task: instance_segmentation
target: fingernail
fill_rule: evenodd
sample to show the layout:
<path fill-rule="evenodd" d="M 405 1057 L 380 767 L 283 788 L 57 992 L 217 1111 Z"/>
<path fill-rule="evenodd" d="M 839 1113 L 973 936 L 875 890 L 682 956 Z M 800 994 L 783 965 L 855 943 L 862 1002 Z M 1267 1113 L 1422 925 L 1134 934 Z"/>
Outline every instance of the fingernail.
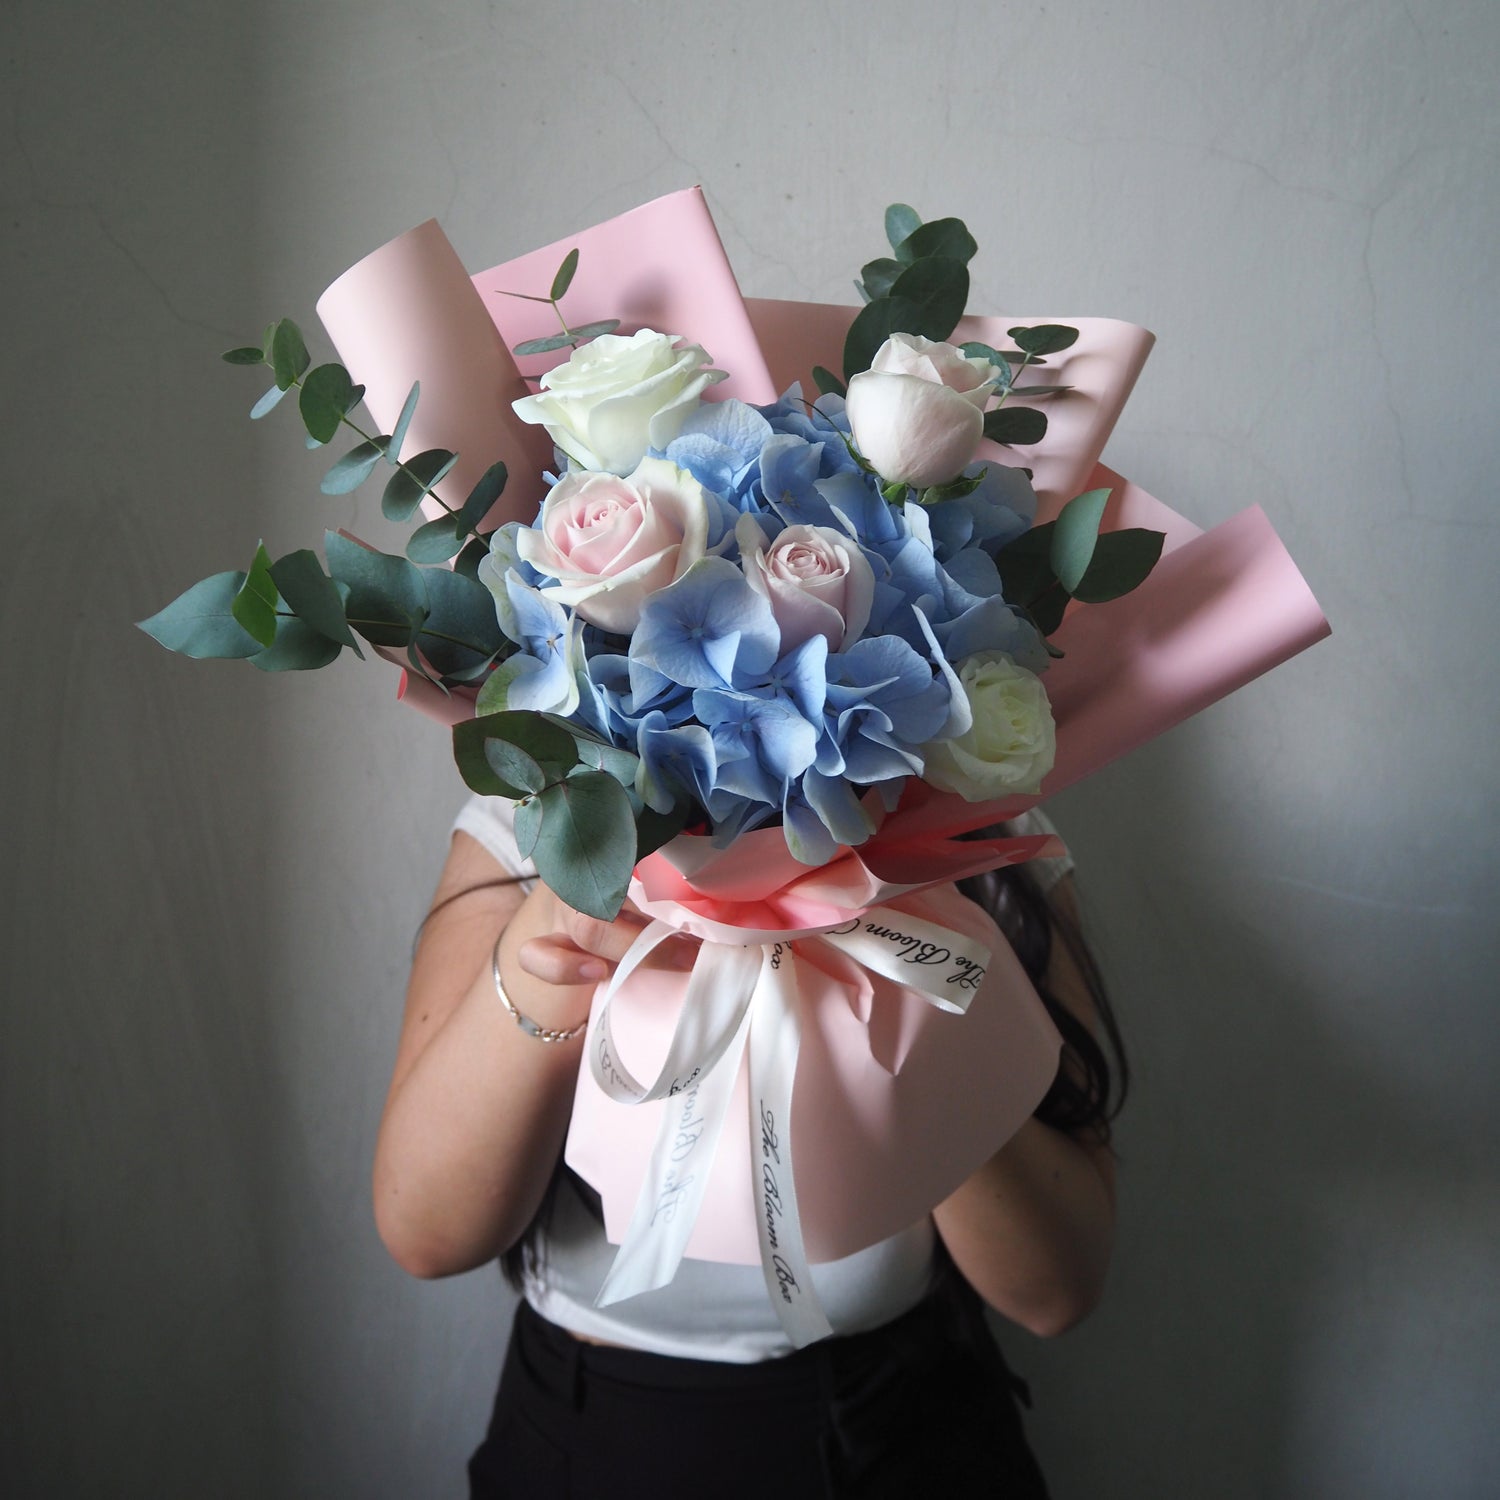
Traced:
<path fill-rule="evenodd" d="M 598 981 L 606 977 L 608 970 L 606 965 L 598 960 L 590 960 L 580 965 L 580 973 L 585 980 Z"/>

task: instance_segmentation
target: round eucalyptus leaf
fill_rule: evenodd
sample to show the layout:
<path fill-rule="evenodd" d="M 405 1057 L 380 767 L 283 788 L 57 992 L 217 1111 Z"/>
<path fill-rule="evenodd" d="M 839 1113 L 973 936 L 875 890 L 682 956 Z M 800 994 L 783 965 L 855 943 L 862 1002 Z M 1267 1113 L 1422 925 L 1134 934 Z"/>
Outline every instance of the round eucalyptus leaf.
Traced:
<path fill-rule="evenodd" d="M 357 445 L 342 457 L 325 473 L 320 486 L 322 493 L 332 495 L 348 494 L 365 481 L 382 457 L 383 449 L 379 443 L 366 440 Z"/>

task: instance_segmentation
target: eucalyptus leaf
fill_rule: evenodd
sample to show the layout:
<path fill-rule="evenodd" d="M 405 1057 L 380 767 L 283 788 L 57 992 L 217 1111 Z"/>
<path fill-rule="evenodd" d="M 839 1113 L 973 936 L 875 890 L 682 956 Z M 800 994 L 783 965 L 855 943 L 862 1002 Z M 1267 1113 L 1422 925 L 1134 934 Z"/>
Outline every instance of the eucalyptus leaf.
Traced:
<path fill-rule="evenodd" d="M 507 467 L 503 461 L 497 461 L 489 467 L 472 488 L 457 516 L 457 524 L 461 534 L 477 530 L 503 492 L 508 479 Z"/>
<path fill-rule="evenodd" d="M 329 640 L 350 647 L 358 657 L 364 655 L 346 620 L 343 600 L 338 588 L 322 567 L 315 553 L 309 549 L 300 549 L 277 560 L 271 567 L 271 578 L 288 608 L 311 628 Z"/>
<path fill-rule="evenodd" d="M 475 708 L 478 715 L 492 715 L 507 710 L 509 687 L 525 669 L 525 662 L 517 656 L 504 661 L 490 673 L 478 691 Z"/>
<path fill-rule="evenodd" d="M 430 610 L 420 633 L 422 650 L 441 674 L 460 674 L 490 658 L 506 644 L 494 608 L 494 597 L 484 585 L 444 567 L 421 569 Z"/>
<path fill-rule="evenodd" d="M 1087 603 L 1102 603 L 1130 592 L 1144 581 L 1160 558 L 1165 539 L 1164 533 L 1141 528 L 1128 528 L 1102 534 L 1098 537 L 1092 558 L 1082 578 L 1072 590 L 1073 597 Z"/>
<path fill-rule="evenodd" d="M 540 876 L 553 892 L 574 909 L 605 921 L 612 921 L 623 904 L 635 863 L 636 830 L 628 796 L 619 783 L 603 772 L 585 770 L 548 787 L 540 796 L 543 823 L 532 854 Z"/>
<path fill-rule="evenodd" d="M 364 393 L 364 387 L 355 385 L 343 365 L 336 363 L 328 363 L 311 370 L 303 382 L 299 395 L 299 410 L 309 437 L 321 445 L 331 441 L 338 431 L 345 417 L 358 403 Z"/>
<path fill-rule="evenodd" d="M 640 761 L 640 757 L 630 751 L 597 740 L 591 737 L 574 737 L 579 762 L 593 769 L 604 771 L 627 788 L 633 788 Z"/>
<path fill-rule="evenodd" d="M 464 542 L 464 534 L 458 530 L 455 517 L 447 513 L 418 527 L 408 539 L 405 549 L 406 556 L 415 563 L 427 565 L 446 563 L 460 551 Z"/>
<path fill-rule="evenodd" d="M 1020 350 L 1029 355 L 1042 356 L 1060 352 L 1072 346 L 1078 338 L 1078 329 L 1065 325 L 1046 324 L 1011 328 L 1006 332 Z"/>
<path fill-rule="evenodd" d="M 397 463 L 411 422 L 416 412 L 420 396 L 420 381 L 414 381 L 409 391 L 385 449 L 387 460 L 393 464 Z"/>
<path fill-rule="evenodd" d="M 383 447 L 379 442 L 367 440 L 357 445 L 342 457 L 324 474 L 320 487 L 323 494 L 338 495 L 350 493 L 365 481 L 383 456 Z"/>
<path fill-rule="evenodd" d="M 579 249 L 575 247 L 567 252 L 552 282 L 549 294 L 550 301 L 557 302 L 565 295 L 575 275 L 579 261 Z"/>
<path fill-rule="evenodd" d="M 1060 583 L 1055 582 L 1027 607 L 1029 613 L 1040 634 L 1044 637 L 1050 636 L 1059 628 L 1070 600 L 1069 595 Z"/>
<path fill-rule="evenodd" d="M 571 340 L 584 341 L 614 332 L 620 325 L 620 319 L 612 318 L 591 322 L 571 329 Z"/>
<path fill-rule="evenodd" d="M 1056 584 L 1056 578 L 1049 559 L 1055 522 L 1047 522 L 1031 528 L 998 552 L 995 560 L 1001 579 L 1004 600 L 1014 605 L 1027 606 Z"/>
<path fill-rule="evenodd" d="M 886 207 L 884 218 L 884 227 L 887 239 L 893 251 L 906 240 L 921 226 L 922 220 L 915 210 L 906 204 L 898 203 Z"/>
<path fill-rule="evenodd" d="M 224 362 L 236 365 L 259 365 L 265 363 L 264 352 L 260 347 L 252 346 L 242 346 L 222 352 L 221 358 Z"/>
<path fill-rule="evenodd" d="M 513 352 L 516 356 L 525 356 L 549 353 L 570 346 L 572 342 L 572 334 L 560 334 L 528 340 L 514 346 Z"/>
<path fill-rule="evenodd" d="M 500 648 L 471 667 L 445 673 L 445 681 L 454 684 L 471 684 L 483 677 L 487 680 L 493 673 L 496 661 L 502 653 L 509 655 L 515 651 L 514 644 L 506 640 Z"/>
<path fill-rule="evenodd" d="M 1022 406 L 1001 406 L 984 415 L 984 437 L 996 443 L 1030 445 L 1041 441 L 1047 432 L 1048 422 L 1046 414 L 1036 409 Z"/>
<path fill-rule="evenodd" d="M 276 637 L 277 604 L 279 596 L 270 572 L 271 560 L 264 546 L 260 543 L 244 582 L 232 602 L 231 611 L 237 622 L 263 647 L 271 646 Z"/>
<path fill-rule="evenodd" d="M 430 490 L 451 470 L 457 455 L 447 449 L 427 449 L 404 462 L 389 478 L 382 494 L 381 509 L 386 518 L 393 521 L 407 521 Z"/>
<path fill-rule="evenodd" d="M 1050 384 L 1052 385 L 1018 386 L 1013 388 L 1012 394 L 1021 398 L 1031 398 L 1046 397 L 1068 393 L 1074 389 L 1073 385 L 1065 384 Z"/>
<path fill-rule="evenodd" d="M 406 647 L 428 612 L 427 589 L 423 572 L 405 558 L 375 551 L 334 532 L 326 532 L 324 541 L 330 572 L 336 583 L 346 584 L 350 592 L 344 606 L 349 624 L 375 645 Z"/>
<path fill-rule="evenodd" d="M 977 254 L 978 246 L 962 220 L 950 217 L 925 223 L 913 230 L 895 249 L 896 259 L 906 264 L 933 257 L 953 259 L 964 265 Z"/>
<path fill-rule="evenodd" d="M 275 324 L 271 339 L 270 360 L 278 387 L 284 390 L 290 388 L 307 369 L 311 361 L 298 325 L 290 319 L 281 319 Z"/>
<path fill-rule="evenodd" d="M 485 738 L 484 751 L 487 762 L 501 780 L 533 795 L 541 792 L 547 783 L 547 779 L 539 763 L 521 747 L 507 740 L 496 738 Z"/>
<path fill-rule="evenodd" d="M 478 568 L 480 563 L 489 553 L 487 541 L 474 538 L 468 541 L 455 559 L 453 566 L 455 571 L 467 577 L 478 580 Z"/>
<path fill-rule="evenodd" d="M 233 616 L 232 605 L 247 576 L 241 571 L 217 573 L 194 584 L 157 613 L 137 623 L 138 627 L 166 648 L 196 659 L 245 659 L 263 649 L 261 644 L 246 632 Z"/>
<path fill-rule="evenodd" d="M 895 282 L 906 268 L 903 262 L 889 258 L 879 258 L 862 266 L 861 281 L 865 292 L 870 300 L 889 294 Z"/>
<path fill-rule="evenodd" d="M 270 672 L 316 670 L 329 664 L 339 656 L 342 647 L 298 618 L 283 616 L 277 619 L 274 641 L 268 647 L 249 658 L 250 664 L 260 670 Z"/>
<path fill-rule="evenodd" d="M 516 799 L 526 794 L 524 789 L 509 784 L 497 773 L 486 752 L 486 744 L 490 739 L 503 740 L 522 749 L 539 765 L 554 764 L 566 769 L 576 763 L 572 738 L 532 712 L 503 712 L 482 715 L 457 723 L 453 729 L 454 757 L 466 785 L 482 795 L 497 795 Z"/>
<path fill-rule="evenodd" d="M 993 366 L 997 392 L 1003 394 L 1010 390 L 1012 374 L 1011 366 L 1005 355 L 996 350 L 991 346 L 979 341 L 964 342 L 960 347 L 963 354 L 971 358 L 981 358 L 986 360 Z"/>
<path fill-rule="evenodd" d="M 675 803 L 668 812 L 659 813 L 646 806 L 635 815 L 636 831 L 636 858 L 638 862 L 666 844 L 685 827 L 692 809 L 691 800 L 684 798 Z"/>
<path fill-rule="evenodd" d="M 934 255 L 915 262 L 904 271 L 894 284 L 890 296 L 892 302 L 908 302 L 919 308 L 915 323 L 898 331 L 918 334 L 931 340 L 946 341 L 963 315 L 969 292 L 969 276 L 965 264 L 959 259 Z"/>
<path fill-rule="evenodd" d="M 843 382 L 831 371 L 820 365 L 815 365 L 811 371 L 813 382 L 821 395 L 833 394 L 843 397 L 846 393 L 846 388 Z"/>
<path fill-rule="evenodd" d="M 249 415 L 252 420 L 259 420 L 277 407 L 286 393 L 283 388 L 273 385 L 262 395 L 252 407 Z"/>
<path fill-rule="evenodd" d="M 1096 547 L 1099 528 L 1110 493 L 1109 489 L 1101 488 L 1084 492 L 1067 503 L 1056 519 L 1049 558 L 1052 569 L 1063 587 L 1071 594 L 1075 593 L 1088 568 Z"/>
<path fill-rule="evenodd" d="M 873 300 L 857 313 L 848 331 L 843 352 L 844 374 L 846 380 L 869 368 L 880 347 L 893 332 L 914 332 L 921 320 L 922 310 L 918 305 L 893 296 Z"/>
<path fill-rule="evenodd" d="M 518 854 L 524 860 L 531 859 L 541 830 L 543 813 L 542 805 L 536 797 L 519 799 L 514 809 L 513 830 Z"/>

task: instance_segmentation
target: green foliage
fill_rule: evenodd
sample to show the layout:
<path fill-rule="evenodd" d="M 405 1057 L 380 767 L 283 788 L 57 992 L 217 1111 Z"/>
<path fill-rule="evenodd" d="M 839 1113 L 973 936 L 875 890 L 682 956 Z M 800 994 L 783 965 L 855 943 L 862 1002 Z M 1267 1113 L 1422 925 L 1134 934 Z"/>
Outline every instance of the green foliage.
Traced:
<path fill-rule="evenodd" d="M 300 549 L 281 558 L 270 568 L 271 577 L 286 606 L 310 628 L 331 642 L 347 646 L 362 658 L 363 654 L 346 620 L 344 605 L 345 595 L 323 569 L 315 553 L 310 549 Z"/>
<path fill-rule="evenodd" d="M 384 455 L 385 449 L 381 442 L 367 438 L 339 459 L 324 475 L 320 487 L 323 494 L 336 495 L 350 493 L 365 481 Z"/>
<path fill-rule="evenodd" d="M 565 295 L 571 284 L 579 263 L 579 250 L 575 247 L 569 250 L 554 277 L 549 294 L 549 300 L 556 304 Z"/>
<path fill-rule="evenodd" d="M 913 334 L 935 340 L 947 340 L 963 314 L 970 286 L 967 264 L 978 248 L 962 221 L 953 217 L 924 224 L 910 206 L 897 204 L 886 209 L 885 228 L 894 255 L 867 262 L 856 285 L 866 303 L 849 328 L 843 354 L 844 381 L 869 368 L 878 349 L 893 333 Z"/>
<path fill-rule="evenodd" d="M 446 449 L 434 448 L 419 453 L 409 460 L 401 462 L 386 484 L 381 501 L 382 512 L 388 520 L 407 521 L 437 483 L 452 469 L 458 455 Z"/>
<path fill-rule="evenodd" d="M 984 436 L 991 441 L 1005 445 L 1015 444 L 1030 445 L 1041 441 L 1047 431 L 1048 421 L 1046 414 L 1034 408 L 999 406 L 984 414 Z"/>
<path fill-rule="evenodd" d="M 319 446 L 332 441 L 348 414 L 358 405 L 364 394 L 364 387 L 353 383 L 346 369 L 339 363 L 327 363 L 312 369 L 302 382 L 299 397 L 299 410 L 309 438 Z"/>
<path fill-rule="evenodd" d="M 263 649 L 262 643 L 247 633 L 234 616 L 233 605 L 247 576 L 242 572 L 220 572 L 193 585 L 157 613 L 137 623 L 138 627 L 166 648 L 193 658 L 246 659 Z"/>
<path fill-rule="evenodd" d="M 233 616 L 243 629 L 263 647 L 271 646 L 276 637 L 276 620 L 279 595 L 271 575 L 271 559 L 262 543 L 258 548 L 249 571 L 231 606 Z"/>
<path fill-rule="evenodd" d="M 430 611 L 422 572 L 408 560 L 379 552 L 332 531 L 325 533 L 325 553 L 333 580 L 348 589 L 345 605 L 347 621 L 362 636 L 376 646 L 406 647 Z"/>
<path fill-rule="evenodd" d="M 812 377 L 815 385 L 821 395 L 834 394 L 841 396 L 846 395 L 846 386 L 834 373 L 820 365 L 813 366 Z"/>
<path fill-rule="evenodd" d="M 282 615 L 277 618 L 274 639 L 271 645 L 249 658 L 250 664 L 263 671 L 314 670 L 327 665 L 338 657 L 341 647 L 296 617 Z"/>
<path fill-rule="evenodd" d="M 887 206 L 884 217 L 884 227 L 887 239 L 893 251 L 908 239 L 920 227 L 922 222 L 919 215 L 908 205 L 898 203 Z"/>
<path fill-rule="evenodd" d="M 387 460 L 393 464 L 397 462 L 409 427 L 417 408 L 420 395 L 420 381 L 414 381 L 404 403 L 385 449 Z"/>
<path fill-rule="evenodd" d="M 269 357 L 277 386 L 284 391 L 295 385 L 310 365 L 310 357 L 300 330 L 296 323 L 289 319 L 282 319 L 272 326 Z"/>
<path fill-rule="evenodd" d="M 1056 631 L 1070 600 L 1098 604 L 1128 593 L 1144 581 L 1160 556 L 1164 534 L 1135 527 L 1101 534 L 1100 528 L 1110 491 L 1096 488 L 1071 499 L 1054 521 L 1035 526 L 1000 551 L 996 558 L 1006 601 L 1027 610 L 1044 636 Z"/>
<path fill-rule="evenodd" d="M 1008 329 L 1008 335 L 1023 353 L 1035 357 L 1061 352 L 1072 346 L 1078 338 L 1078 330 L 1065 325 L 1037 325 L 1029 327 L 1024 326 Z"/>

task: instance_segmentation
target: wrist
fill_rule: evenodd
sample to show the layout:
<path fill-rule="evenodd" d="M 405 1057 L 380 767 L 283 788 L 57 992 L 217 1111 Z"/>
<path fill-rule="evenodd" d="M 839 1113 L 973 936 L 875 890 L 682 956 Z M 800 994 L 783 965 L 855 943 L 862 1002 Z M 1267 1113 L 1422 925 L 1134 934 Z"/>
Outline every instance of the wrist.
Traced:
<path fill-rule="evenodd" d="M 559 1022 L 544 1012 L 539 1015 L 523 1010 L 509 991 L 503 974 L 501 956 L 506 934 L 502 932 L 497 938 L 491 955 L 491 976 L 496 997 L 510 1018 L 525 1035 L 539 1042 L 551 1044 L 568 1044 L 581 1037 L 586 1028 L 589 1011 L 587 997 L 591 992 L 591 987 L 558 987 L 535 983 L 527 988 L 534 990 L 550 990 L 557 994 L 576 997 L 575 1013 L 581 1009 L 581 1019 Z"/>

